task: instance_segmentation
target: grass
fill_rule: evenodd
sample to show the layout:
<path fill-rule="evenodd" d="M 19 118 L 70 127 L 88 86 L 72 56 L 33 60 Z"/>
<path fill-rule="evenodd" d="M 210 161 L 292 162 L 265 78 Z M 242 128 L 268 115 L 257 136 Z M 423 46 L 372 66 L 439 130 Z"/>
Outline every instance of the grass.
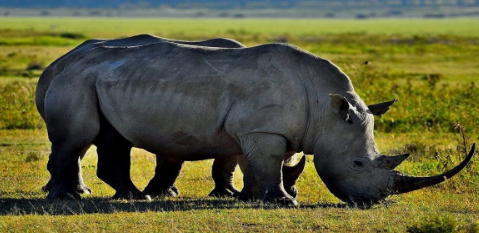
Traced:
<path fill-rule="evenodd" d="M 0 18 L 0 232 L 32 231 L 36 232 L 117 231 L 196 232 L 200 231 L 237 232 L 261 232 L 265 231 L 296 232 L 379 232 L 478 232 L 479 201 L 479 169 L 476 156 L 466 170 L 444 184 L 392 198 L 389 203 L 366 210 L 347 207 L 331 194 L 317 176 L 310 155 L 305 172 L 298 181 L 300 207 L 296 209 L 283 209 L 260 203 L 240 203 L 231 198 L 219 199 L 206 197 L 213 187 L 211 176 L 211 160 L 186 163 L 178 181 L 181 194 L 179 198 L 156 199 L 150 202 L 140 201 L 129 202 L 109 200 L 115 192 L 96 176 L 97 155 L 92 147 L 82 162 L 83 177 L 94 193 L 80 201 L 47 201 L 40 188 L 48 181 L 49 175 L 46 169 L 50 147 L 43 122 L 36 112 L 33 99 L 36 80 L 45 66 L 87 38 L 113 38 L 142 33 L 180 39 L 196 40 L 214 37 L 229 37 L 240 41 L 249 46 L 278 41 L 291 43 L 333 61 L 350 76 L 357 91 L 367 104 L 396 98 L 400 99 L 386 115 L 376 118 L 376 141 L 380 150 L 386 154 L 411 153 L 411 158 L 397 169 L 410 174 L 424 176 L 440 173 L 458 163 L 463 157 L 461 137 L 453 127 L 457 121 L 465 128 L 470 143 L 478 139 L 477 123 L 479 119 L 478 101 L 479 45 L 479 19 L 415 20 L 292 20 L 246 19 L 242 20 L 136 19 L 49 18 Z M 132 159 L 132 179 L 139 188 L 144 188 L 153 175 L 155 157 L 145 151 L 134 149 Z M 242 187 L 241 172 L 237 171 L 235 181 L 237 187 Z M 32 70 L 27 67 L 39 67 Z"/>
<path fill-rule="evenodd" d="M 125 36 L 135 34 L 139 32 L 160 35 L 183 35 L 182 37 L 213 35 L 219 35 L 227 33 L 262 34 L 318 35 L 329 34 L 360 33 L 366 32 L 373 34 L 390 35 L 397 34 L 404 35 L 427 34 L 435 35 L 439 34 L 469 36 L 479 36 L 479 20 L 475 18 L 435 19 L 392 19 L 358 20 L 316 19 L 303 19 L 299 20 L 285 19 L 176 19 L 112 18 L 41 18 L 0 18 L 1 28 L 20 30 L 49 31 L 62 31 L 78 33 L 86 35 L 95 35 L 101 37 L 111 37 L 121 35 Z"/>
<path fill-rule="evenodd" d="M 369 210 L 352 209 L 340 203 L 334 196 L 329 193 L 316 174 L 310 156 L 305 171 L 298 182 L 300 207 L 296 209 L 283 209 L 258 203 L 241 203 L 230 198 L 220 199 L 206 197 L 213 185 L 210 175 L 211 161 L 188 162 L 178 180 L 178 185 L 182 194 L 180 198 L 159 199 L 149 202 L 141 201 L 115 201 L 108 199 L 114 191 L 96 177 L 96 157 L 94 148 L 90 149 L 82 163 L 83 173 L 86 181 L 93 191 L 92 196 L 84 196 L 83 201 L 48 201 L 44 199 L 45 194 L 40 191 L 40 187 L 45 184 L 49 177 L 45 168 L 49 150 L 44 130 L 1 130 L 0 135 L 1 140 L 0 155 L 2 180 L 0 198 L 0 228 L 1 232 L 36 231 L 40 232 L 55 231 L 78 231 L 87 229 L 93 231 L 112 231 L 125 230 L 177 232 L 190 231 L 250 232 L 273 231 L 305 231 L 404 232 L 410 227 L 424 227 L 426 217 L 448 218 L 453 220 L 455 225 L 462 228 L 472 228 L 477 225 L 478 205 L 477 192 L 479 185 L 476 178 L 466 178 L 469 173 L 477 177 L 478 170 L 476 163 L 467 171 L 445 184 L 393 198 L 396 203 L 377 206 Z M 154 156 L 141 150 L 134 150 L 132 164 L 132 178 L 139 187 L 144 187 L 153 174 Z M 418 168 L 422 164 L 411 160 L 400 167 L 410 174 L 416 169 L 423 175 L 429 175 L 442 169 L 435 167 L 424 169 Z M 394 136 L 396 143 L 413 142 L 432 138 L 433 134 L 425 135 L 410 135 Z M 390 143 L 393 134 L 379 134 L 376 139 L 384 152 L 397 147 Z M 445 138 L 457 138 L 458 135 L 443 134 L 435 140 L 428 140 L 438 147 L 450 148 Z M 241 173 L 236 173 L 237 186 L 241 188 Z"/>

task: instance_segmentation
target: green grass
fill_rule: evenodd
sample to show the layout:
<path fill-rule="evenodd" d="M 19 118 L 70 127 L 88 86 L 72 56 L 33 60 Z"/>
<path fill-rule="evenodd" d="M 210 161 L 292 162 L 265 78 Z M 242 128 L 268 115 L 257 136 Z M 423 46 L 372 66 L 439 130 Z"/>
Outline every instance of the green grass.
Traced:
<path fill-rule="evenodd" d="M 367 211 L 346 207 L 328 191 L 315 172 L 310 155 L 305 172 L 298 182 L 300 207 L 296 209 L 283 209 L 259 203 L 242 203 L 230 198 L 220 199 L 206 197 L 213 187 L 211 176 L 211 160 L 186 163 L 178 180 L 181 196 L 176 198 L 129 202 L 108 200 L 115 192 L 96 176 L 97 155 L 92 147 L 82 162 L 83 177 L 94 193 L 80 201 L 47 201 L 40 188 L 50 179 L 46 166 L 50 149 L 44 124 L 33 105 L 35 82 L 43 69 L 29 70 L 32 64 L 43 68 L 87 38 L 114 38 L 144 33 L 179 39 L 196 40 L 214 37 L 227 37 L 239 40 L 249 46 L 265 43 L 286 41 L 333 61 L 350 76 L 357 91 L 367 104 L 396 98 L 400 99 L 386 115 L 376 118 L 376 141 L 380 150 L 386 154 L 411 153 L 411 158 L 397 169 L 410 174 L 424 176 L 441 173 L 445 168 L 450 168 L 463 158 L 460 136 L 453 127 L 457 121 L 464 127 L 470 143 L 478 140 L 479 102 L 478 88 L 479 74 L 479 19 L 410 20 L 294 20 L 250 19 L 238 20 L 140 19 L 44 18 L 0 18 L 0 232 L 17 232 L 138 231 L 182 232 L 186 231 L 251 232 L 275 231 L 286 232 L 422 232 L 438 230 L 458 232 L 478 232 L 479 200 L 479 169 L 476 156 L 465 170 L 444 184 L 392 198 L 388 205 L 379 205 Z M 135 149 L 132 158 L 132 179 L 141 190 L 154 175 L 155 157 L 144 151 Z M 242 187 L 241 172 L 237 171 L 235 181 L 237 187 Z"/>
<path fill-rule="evenodd" d="M 178 180 L 181 198 L 156 199 L 150 202 L 140 201 L 129 202 L 108 200 L 114 191 L 96 177 L 96 157 L 94 148 L 90 149 L 82 163 L 84 178 L 93 191 L 92 196 L 84 196 L 83 201 L 46 201 L 40 187 L 48 181 L 49 175 L 45 168 L 48 157 L 49 147 L 44 130 L 0 130 L 0 154 L 2 183 L 0 183 L 0 231 L 5 232 L 32 231 L 44 232 L 51 231 L 115 231 L 124 230 L 177 232 L 192 231 L 246 232 L 279 231 L 296 232 L 300 231 L 367 232 L 373 231 L 390 232 L 403 232 L 412 227 L 423 227 L 429 218 L 448 218 L 459 228 L 474 228 L 477 224 L 479 211 L 477 175 L 479 171 L 476 164 L 459 176 L 442 185 L 392 198 L 393 202 L 388 207 L 380 205 L 369 210 L 351 209 L 342 204 L 329 192 L 316 174 L 310 156 L 305 171 L 298 182 L 300 207 L 296 209 L 283 209 L 258 203 L 242 203 L 229 198 L 219 199 L 205 197 L 214 186 L 210 175 L 211 161 L 187 162 Z M 433 143 L 439 148 L 452 148 L 447 143 L 452 139 L 456 139 L 458 135 L 442 134 L 433 141 L 433 135 L 407 135 L 378 134 L 377 141 L 383 151 L 387 151 L 405 142 L 420 142 L 424 140 Z M 134 150 L 132 164 L 132 177 L 137 186 L 143 188 L 153 174 L 154 156 L 141 150 Z M 419 165 L 434 162 L 431 158 L 420 163 L 410 160 L 399 168 L 409 173 L 428 175 L 441 171 L 435 167 L 422 170 Z M 241 174 L 237 171 L 235 181 L 241 188 Z M 396 145 L 390 142 L 394 137 Z M 432 156 L 430 151 L 425 157 Z M 466 176 L 474 173 L 474 177 Z"/>
<path fill-rule="evenodd" d="M 0 18 L 0 28 L 19 30 L 52 31 L 62 31 L 79 33 L 90 35 L 110 37 L 120 35 L 126 36 L 138 33 L 150 33 L 158 35 L 182 35 L 188 37 L 206 35 L 218 35 L 230 33 L 269 34 L 312 35 L 356 33 L 367 33 L 385 35 L 391 35 L 395 34 L 406 35 L 424 34 L 439 35 L 437 34 L 468 36 L 479 36 L 479 19 L 471 18 L 445 19 L 388 19 L 366 20 L 308 19 L 295 20 L 289 19 L 182 19 L 106 18 L 41 18 Z"/>

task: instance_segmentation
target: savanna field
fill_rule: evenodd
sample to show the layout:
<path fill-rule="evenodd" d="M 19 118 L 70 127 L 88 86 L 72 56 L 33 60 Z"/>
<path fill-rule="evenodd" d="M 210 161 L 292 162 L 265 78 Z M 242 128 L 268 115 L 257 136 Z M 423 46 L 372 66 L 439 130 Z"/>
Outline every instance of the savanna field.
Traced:
<path fill-rule="evenodd" d="M 185 40 L 200 40 L 217 37 L 225 37 L 237 40 L 248 46 L 279 42 L 292 44 L 332 61 L 349 75 L 357 92 L 367 104 L 394 99 L 400 99 L 387 114 L 375 118 L 375 140 L 381 152 L 388 155 L 410 153 L 411 157 L 397 168 L 401 171 L 416 176 L 436 175 L 458 164 L 474 141 L 479 142 L 479 19 L 396 19 L 350 20 L 216 19 L 135 19 L 113 18 L 0 18 L 0 232 L 126 232 L 130 231 L 153 232 L 479 232 L 479 169 L 477 152 L 471 163 L 461 173 L 444 183 L 403 195 L 390 197 L 387 202 L 368 209 L 354 208 L 347 206 L 329 192 L 316 173 L 311 155 L 307 155 L 308 163 L 298 182 L 298 208 L 281 208 L 259 202 L 243 203 L 230 198 L 213 198 L 207 196 L 214 186 L 211 176 L 212 160 L 186 163 L 177 182 L 181 197 L 158 199 L 147 201 L 122 201 L 109 199 L 115 192 L 96 176 L 97 157 L 95 148 L 90 149 L 82 162 L 82 170 L 85 182 L 94 192 L 78 201 L 48 201 L 41 189 L 50 178 L 46 168 L 50 147 L 45 126 L 34 105 L 34 94 L 36 82 L 43 69 L 53 61 L 85 40 L 93 38 L 117 38 L 147 33 L 162 37 Z M 142 190 L 154 175 L 155 155 L 135 148 L 132 157 L 132 181 Z M 235 174 L 235 185 L 242 188 L 242 174 L 238 168 Z"/>

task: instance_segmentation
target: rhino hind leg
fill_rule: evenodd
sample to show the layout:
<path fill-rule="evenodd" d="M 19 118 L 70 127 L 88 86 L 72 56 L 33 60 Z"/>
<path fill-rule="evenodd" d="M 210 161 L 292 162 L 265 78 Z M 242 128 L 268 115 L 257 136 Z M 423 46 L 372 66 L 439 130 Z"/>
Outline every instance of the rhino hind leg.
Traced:
<path fill-rule="evenodd" d="M 256 180 L 259 185 L 261 193 L 261 199 L 265 202 L 269 202 L 284 205 L 297 205 L 297 201 L 285 191 L 282 179 L 282 165 L 286 151 L 287 143 L 285 138 L 279 135 L 264 133 L 255 133 L 243 136 L 240 139 L 245 157 L 248 162 L 248 166 L 244 175 L 244 181 L 245 187 L 249 184 L 253 184 Z M 240 192 L 239 199 L 243 201 L 249 201 L 252 197 L 247 191 L 247 189 L 244 189 Z"/>
<path fill-rule="evenodd" d="M 83 158 L 86 152 L 90 146 L 89 146 L 85 148 L 84 149 L 81 156 L 79 157 L 78 162 L 78 172 L 77 177 L 73 180 L 75 180 L 76 184 L 74 184 L 76 192 L 80 194 L 91 194 L 92 192 L 90 188 L 86 186 L 86 185 L 81 174 L 81 166 L 80 162 Z M 48 193 L 52 188 L 52 183 L 51 178 L 46 185 L 42 187 L 42 191 Z"/>
<path fill-rule="evenodd" d="M 184 161 L 175 160 L 164 157 L 157 155 L 156 158 L 156 163 L 155 174 L 147 186 L 142 192 L 146 194 L 153 198 L 158 197 L 170 196 L 175 197 L 179 195 L 179 191 L 175 184 L 175 182 L 181 171 Z"/>
<path fill-rule="evenodd" d="M 51 178 L 45 189 L 48 193 L 48 198 L 53 199 L 74 198 L 79 200 L 81 192 L 89 192 L 89 189 L 84 185 L 79 164 L 80 159 L 98 134 L 99 130 L 99 123 L 97 104 L 96 100 L 93 95 L 75 95 L 78 88 L 65 84 L 59 74 L 59 78 L 52 82 L 51 86 L 45 97 L 44 107 L 46 124 L 49 138 L 52 144 L 52 148 L 47 167 L 51 175 Z"/>
<path fill-rule="evenodd" d="M 83 182 L 83 180 L 80 174 L 81 172 L 79 164 L 80 154 L 87 150 L 89 146 L 84 148 L 74 148 L 67 146 L 52 144 L 52 153 L 50 154 L 50 158 L 47 165 L 48 170 L 51 174 L 51 178 L 45 187 L 41 188 L 48 193 L 48 199 L 81 199 L 80 194 L 88 194 L 92 192 Z M 66 155 L 71 155 L 67 157 L 76 157 L 76 160 L 65 159 Z"/>
<path fill-rule="evenodd" d="M 150 199 L 148 195 L 143 194 L 133 183 L 130 176 L 130 168 L 131 166 L 130 155 L 133 144 L 126 139 L 115 130 L 106 120 L 102 118 L 100 132 L 94 143 L 97 147 L 98 159 L 97 176 L 102 180 L 113 188 L 116 192 L 113 198 L 116 199 L 137 199 L 141 200 L 146 199 L 146 200 Z"/>
<path fill-rule="evenodd" d="M 209 196 L 218 197 L 235 197 L 239 195 L 240 191 L 234 186 L 233 181 L 233 174 L 235 169 L 238 164 L 236 156 L 229 156 L 225 157 L 220 157 L 215 159 L 213 163 L 212 170 L 212 176 L 215 183 L 215 188 L 210 192 Z"/>

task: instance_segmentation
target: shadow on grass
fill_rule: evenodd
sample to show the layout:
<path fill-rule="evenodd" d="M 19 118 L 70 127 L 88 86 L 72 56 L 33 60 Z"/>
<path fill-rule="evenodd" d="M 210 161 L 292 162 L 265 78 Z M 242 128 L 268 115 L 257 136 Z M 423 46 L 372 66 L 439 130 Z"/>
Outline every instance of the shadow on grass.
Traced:
<path fill-rule="evenodd" d="M 246 203 L 238 201 L 234 199 L 190 199 L 184 198 L 172 200 L 166 200 L 156 199 L 152 201 L 129 201 L 113 200 L 109 198 L 87 198 L 80 200 L 57 200 L 53 201 L 41 198 L 26 199 L 4 198 L 0 198 L 0 216 L 11 215 L 73 215 L 82 214 L 105 213 L 132 212 L 160 212 L 183 211 L 193 210 L 220 209 L 272 209 L 285 208 L 280 206 L 272 204 L 267 204 L 260 202 L 254 202 Z M 339 204 L 316 204 L 314 205 L 300 205 L 299 209 L 318 208 L 347 208 L 347 205 Z"/>

